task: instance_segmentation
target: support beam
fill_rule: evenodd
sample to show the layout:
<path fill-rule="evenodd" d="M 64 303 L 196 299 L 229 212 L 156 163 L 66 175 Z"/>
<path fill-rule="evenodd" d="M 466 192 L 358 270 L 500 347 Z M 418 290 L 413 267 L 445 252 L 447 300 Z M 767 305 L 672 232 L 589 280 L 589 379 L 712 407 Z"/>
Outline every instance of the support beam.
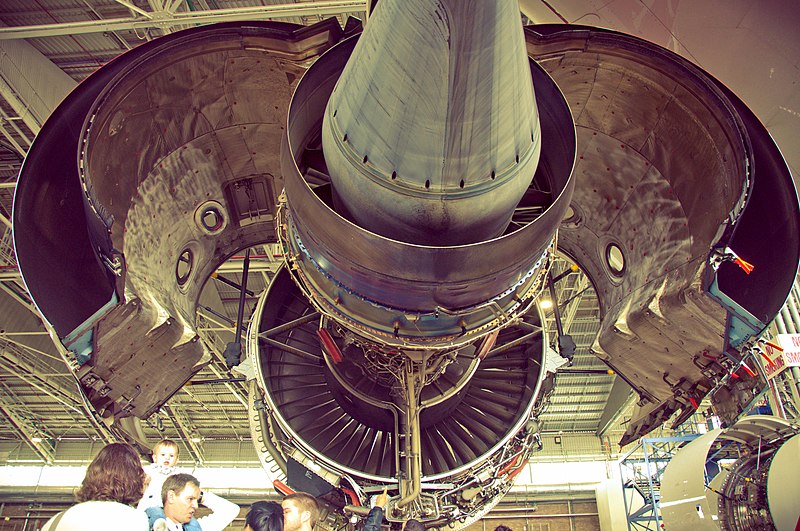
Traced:
<path fill-rule="evenodd" d="M 274 274 L 283 262 L 281 261 L 274 261 L 252 260 L 249 266 L 249 272 L 253 273 L 258 272 L 262 272 Z M 242 259 L 231 259 L 222 264 L 217 271 L 219 273 L 242 273 L 244 264 Z"/>
<path fill-rule="evenodd" d="M 16 114 L 33 134 L 37 134 L 42 125 L 63 99 L 77 84 L 76 82 L 29 43 L 21 41 L 0 41 L 0 94 L 13 109 Z M 33 138 L 25 138 L 28 145 Z M 5 116 L 6 121 L 14 117 Z M 17 129 L 18 134 L 26 135 Z M 24 148 L 29 147 L 19 144 Z M 15 126 L 12 120 L 11 125 Z"/>
<path fill-rule="evenodd" d="M 265 286 L 269 286 L 271 282 L 271 276 L 274 276 L 275 271 L 271 271 L 269 275 L 266 271 L 259 271 Z M 266 244 L 261 247 L 262 252 L 266 255 L 276 254 L 271 249 L 272 245 Z M 273 256 L 276 260 L 276 270 L 283 262 L 282 258 L 280 256 Z M 255 269 L 252 269 L 254 264 L 250 263 L 251 270 L 255 272 Z"/>
<path fill-rule="evenodd" d="M 172 18 L 173 12 L 168 11 L 162 0 L 147 0 L 152 13 L 147 13 L 147 18 L 155 18 L 163 20 Z M 169 24 L 161 24 L 159 27 L 163 36 L 172 33 L 176 28 L 176 26 Z M 124 0 L 115 0 L 120 3 Z"/>
<path fill-rule="evenodd" d="M 36 309 L 33 304 L 26 300 L 18 293 L 13 289 L 6 284 L 6 282 L 15 282 L 7 280 L 0 283 L 0 290 L 4 291 L 14 300 L 33 314 L 38 316 L 38 313 Z"/>
<path fill-rule="evenodd" d="M 216 363 L 212 363 L 208 367 L 217 378 L 221 380 L 225 380 L 224 385 L 235 399 L 246 409 L 247 407 L 247 402 L 246 398 L 243 394 L 243 390 L 235 384 L 235 379 L 230 372 L 226 370 L 224 371 L 219 369 L 216 365 Z M 222 358 L 218 351 L 214 350 L 214 356 L 218 363 Z"/>
<path fill-rule="evenodd" d="M 218 379 L 230 379 L 234 375 L 227 369 L 222 353 L 227 342 L 208 324 L 216 324 L 224 332 L 234 332 L 234 326 L 228 326 L 211 316 L 201 311 L 198 306 L 197 319 L 197 330 L 213 360 L 208 367 Z M 234 397 L 245 409 L 248 407 L 244 389 L 238 384 L 230 382 L 224 385 Z M 203 300 L 211 306 L 222 307 L 217 289 L 207 289 L 203 295 Z"/>
<path fill-rule="evenodd" d="M 180 5 L 184 0 L 171 0 L 173 1 L 169 4 L 171 5 L 166 6 L 166 10 L 172 13 L 176 12 L 178 8 Z"/>
<path fill-rule="evenodd" d="M 26 133 L 18 124 L 24 121 L 20 116 L 12 117 L 0 108 L 0 125 L 2 125 L 3 133 L 6 138 L 15 148 L 20 155 L 24 158 L 33 140 L 33 136 Z M 22 143 L 21 145 L 16 141 L 17 137 Z M 10 127 L 13 133 L 6 128 Z"/>
<path fill-rule="evenodd" d="M 52 464 L 54 461 L 54 449 L 43 436 L 43 434 L 32 425 L 30 421 L 19 415 L 16 411 L 18 407 L 10 402 L 10 390 L 6 387 L 0 395 L 0 410 L 8 419 L 10 423 L 23 441 L 47 464 Z"/>
<path fill-rule="evenodd" d="M 0 340 L 4 340 L 6 342 L 14 345 L 20 349 L 31 353 L 35 356 L 39 356 L 53 360 L 57 362 L 63 362 L 63 359 L 58 356 L 48 352 L 46 352 L 33 346 L 19 340 L 4 333 L 0 333 Z M 68 370 L 68 366 L 65 365 L 61 368 Z"/>
<path fill-rule="evenodd" d="M 153 15 L 146 11 L 125 0 L 114 0 L 118 3 L 126 7 L 132 11 L 141 15 L 148 19 L 152 19 Z"/>
<path fill-rule="evenodd" d="M 68 351 L 58 340 L 55 331 L 49 323 L 42 319 L 41 321 L 54 345 L 57 352 L 56 356 L 20 342 L 8 336 L 3 336 L 4 339 L 19 346 L 20 347 L 32 351 L 37 355 L 44 356 L 63 363 L 65 368 L 69 371 L 70 376 L 74 379 L 76 388 L 76 394 L 70 396 L 78 400 L 78 406 L 81 408 L 80 413 L 85 417 L 100 439 L 108 443 L 118 442 L 116 437 L 107 426 L 99 418 L 95 410 L 81 390 L 76 375 L 71 372 Z M 4 287 L 1 282 L 0 287 Z M 38 315 L 35 311 L 33 314 Z"/>
<path fill-rule="evenodd" d="M 44 378 L 39 376 L 29 368 L 24 365 L 10 353 L 3 351 L 0 358 L 0 368 L 43 393 L 49 396 L 65 407 L 83 416 L 84 412 L 80 407 L 80 402 L 68 392 L 54 385 Z"/>
<path fill-rule="evenodd" d="M 199 465 L 203 465 L 205 461 L 202 450 L 198 444 L 192 440 L 192 431 L 178 415 L 174 407 L 166 403 L 163 408 L 169 417 L 196 464 Z"/>
<path fill-rule="evenodd" d="M 322 1 L 282 4 L 200 11 L 176 12 L 170 16 L 149 18 L 135 17 L 26 26 L 6 27 L 0 28 L 0 40 L 37 38 L 61 35 L 69 35 L 143 29 L 185 24 L 204 24 L 231 21 L 277 19 L 318 15 L 322 16 L 356 12 L 366 12 L 366 0 L 328 0 Z"/>
<path fill-rule="evenodd" d="M 569 332 L 574 322 L 584 294 L 589 284 L 588 278 L 584 275 L 582 273 L 573 292 L 577 294 L 565 300 L 560 301 L 565 307 L 563 314 L 563 322 L 564 328 L 567 333 Z"/>
<path fill-rule="evenodd" d="M 49 358 L 50 365 L 58 368 L 69 376 L 74 383 L 74 392 L 70 393 L 61 388 L 63 392 L 76 401 L 81 414 L 101 439 L 107 443 L 117 442 L 117 439 L 106 424 L 99 417 L 95 410 L 81 390 L 76 376 L 71 369 L 72 354 L 61 344 L 55 331 L 49 323 L 43 319 L 34 306 L 21 298 L 19 294 L 10 287 L 11 282 L 0 282 L 0 290 L 7 292 L 12 300 L 28 309 L 30 313 L 23 313 L 13 317 L 17 329 L 6 330 L 0 336 L 0 341 L 16 345 L 17 349 L 13 348 L 9 350 L 30 353 L 35 357 Z M 25 342 L 20 341 L 21 330 L 27 331 L 36 329 L 44 326 L 44 335 L 48 336 L 50 342 L 41 341 L 37 336 L 41 333 L 31 334 Z M 15 312 L 14 304 L 10 299 L 7 303 L 0 293 L 0 310 L 7 312 Z M 12 323 L 6 322 L 7 327 Z"/>
<path fill-rule="evenodd" d="M 9 125 L 9 121 L 0 116 L 0 131 L 8 144 L 23 158 L 26 154 L 28 149 L 32 141 L 25 137 L 21 139 L 24 145 L 24 146 L 18 142 L 16 137 L 12 134 L 6 126 Z"/>

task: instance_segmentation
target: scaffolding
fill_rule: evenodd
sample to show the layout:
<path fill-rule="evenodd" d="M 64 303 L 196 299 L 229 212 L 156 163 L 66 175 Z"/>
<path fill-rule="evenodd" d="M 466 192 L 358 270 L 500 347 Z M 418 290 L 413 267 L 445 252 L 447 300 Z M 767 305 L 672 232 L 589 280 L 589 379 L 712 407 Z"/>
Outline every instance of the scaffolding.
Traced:
<path fill-rule="evenodd" d="M 620 468 L 628 531 L 639 530 L 657 531 L 661 529 L 660 500 L 661 479 L 666 468 L 675 453 L 700 435 L 695 433 L 670 437 L 644 438 L 620 460 Z"/>

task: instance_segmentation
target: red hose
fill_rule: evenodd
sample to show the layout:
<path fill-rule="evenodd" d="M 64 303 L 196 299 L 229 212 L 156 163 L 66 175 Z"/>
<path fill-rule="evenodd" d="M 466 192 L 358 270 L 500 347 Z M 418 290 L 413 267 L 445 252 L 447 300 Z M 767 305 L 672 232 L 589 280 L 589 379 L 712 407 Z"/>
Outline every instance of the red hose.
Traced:
<path fill-rule="evenodd" d="M 508 472 L 515 465 L 518 460 L 520 456 L 520 454 L 518 454 L 510 461 L 499 471 L 498 475 L 501 476 Z"/>
<path fill-rule="evenodd" d="M 342 492 L 346 495 L 347 495 L 351 502 L 351 505 L 357 506 L 361 506 L 360 500 L 354 491 L 350 489 L 346 488 L 341 488 Z"/>
<path fill-rule="evenodd" d="M 278 492 L 284 496 L 295 493 L 295 491 L 279 480 L 273 480 L 273 486 Z"/>
<path fill-rule="evenodd" d="M 327 329 L 321 328 L 317 330 L 317 334 L 321 342 L 323 347 L 336 365 L 343 361 L 343 355 L 333 339 Z"/>

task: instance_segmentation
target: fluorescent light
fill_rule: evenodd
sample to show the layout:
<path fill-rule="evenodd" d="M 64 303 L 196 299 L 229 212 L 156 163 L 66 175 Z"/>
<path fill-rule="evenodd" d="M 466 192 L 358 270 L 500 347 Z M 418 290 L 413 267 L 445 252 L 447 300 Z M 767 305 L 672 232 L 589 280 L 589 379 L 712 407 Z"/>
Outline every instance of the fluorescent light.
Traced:
<path fill-rule="evenodd" d="M 541 299 L 539 302 L 540 307 L 545 310 L 549 309 L 553 307 L 553 302 L 549 299 Z"/>

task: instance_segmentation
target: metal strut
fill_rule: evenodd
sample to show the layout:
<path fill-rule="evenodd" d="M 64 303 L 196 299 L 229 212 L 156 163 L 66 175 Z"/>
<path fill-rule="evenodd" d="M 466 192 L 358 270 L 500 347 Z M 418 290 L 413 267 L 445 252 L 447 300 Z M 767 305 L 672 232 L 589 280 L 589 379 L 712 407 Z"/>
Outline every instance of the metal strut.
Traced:
<path fill-rule="evenodd" d="M 548 269 L 547 276 L 548 286 L 553 304 L 553 311 L 558 334 L 557 341 L 558 352 L 561 357 L 568 360 L 571 365 L 576 349 L 576 345 L 572 336 L 565 334 L 562 325 L 558 301 L 555 289 L 555 282 L 562 279 L 572 271 L 568 270 L 554 278 Z"/>
<path fill-rule="evenodd" d="M 224 356 L 228 369 L 240 364 L 242 351 L 241 338 L 243 329 L 244 307 L 247 294 L 248 294 L 247 285 L 250 257 L 250 249 L 248 247 L 245 251 L 243 266 L 242 281 L 240 289 L 240 293 L 234 340 L 226 345 Z"/>
<path fill-rule="evenodd" d="M 421 491 L 421 475 L 422 471 L 421 452 L 421 438 L 419 416 L 419 398 L 420 394 L 417 386 L 421 386 L 424 381 L 424 373 L 419 371 L 420 367 L 412 360 L 406 358 L 406 366 L 404 372 L 406 399 L 403 423 L 404 433 L 405 471 L 407 476 L 400 481 L 401 486 L 400 490 L 402 497 L 396 504 L 397 509 L 402 509 L 418 499 Z"/>

